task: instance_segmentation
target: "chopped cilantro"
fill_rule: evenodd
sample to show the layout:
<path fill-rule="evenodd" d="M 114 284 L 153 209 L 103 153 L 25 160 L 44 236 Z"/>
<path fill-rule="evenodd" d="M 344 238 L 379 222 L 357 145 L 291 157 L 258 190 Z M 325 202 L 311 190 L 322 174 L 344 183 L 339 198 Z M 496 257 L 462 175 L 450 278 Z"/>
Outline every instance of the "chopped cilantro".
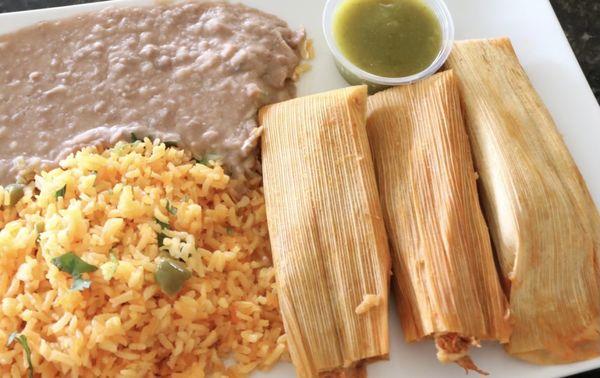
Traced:
<path fill-rule="evenodd" d="M 172 214 L 173 215 L 177 215 L 177 208 L 171 205 L 170 201 L 167 200 L 166 208 L 168 212 Z"/>
<path fill-rule="evenodd" d="M 209 153 L 204 156 L 200 158 L 194 158 L 194 161 L 199 164 L 207 165 L 207 166 L 212 163 L 209 162 L 213 161 L 217 161 L 223 159 L 220 155 L 212 153 Z"/>
<path fill-rule="evenodd" d="M 64 197 L 66 193 L 66 185 L 63 186 L 63 187 L 55 192 L 55 198 Z"/>
<path fill-rule="evenodd" d="M 161 232 L 157 234 L 157 240 L 158 246 L 160 249 L 163 245 L 164 247 L 164 239 L 168 236 Z M 162 230 L 169 229 L 170 229 L 170 225 L 167 223 L 162 222 L 156 218 L 153 219 L 160 225 Z"/>
<path fill-rule="evenodd" d="M 72 283 L 71 290 L 80 291 L 90 288 L 91 284 L 91 281 L 87 279 L 84 279 L 80 277 L 75 277 Z"/>
<path fill-rule="evenodd" d="M 87 273 L 96 271 L 97 267 L 93 265 L 87 263 L 80 258 L 72 252 L 69 252 L 54 258 L 51 261 L 58 269 L 62 271 L 70 274 L 75 277 L 76 276 L 81 276 L 82 273 Z"/>
<path fill-rule="evenodd" d="M 153 219 L 160 225 L 162 229 L 169 229 L 170 227 L 170 225 L 168 223 L 162 222 L 156 218 Z"/>
<path fill-rule="evenodd" d="M 12 332 L 9 336 L 6 345 L 8 347 L 12 344 L 19 334 L 17 333 L 19 332 Z"/>
<path fill-rule="evenodd" d="M 71 289 L 79 291 L 89 288 L 92 282 L 81 277 L 83 273 L 90 273 L 96 271 L 98 267 L 87 263 L 71 252 L 68 252 L 51 260 L 52 264 L 56 266 L 61 271 L 68 273 L 74 278 Z"/>
<path fill-rule="evenodd" d="M 157 234 L 157 243 L 159 248 L 163 247 L 164 245 L 164 240 L 167 236 L 165 234 L 161 232 L 162 233 Z"/>
<path fill-rule="evenodd" d="M 10 347 L 14 342 L 16 340 L 22 347 L 26 354 L 26 359 L 29 367 L 28 372 L 29 378 L 33 378 L 34 371 L 33 368 L 33 364 L 31 358 L 31 351 L 27 339 L 25 335 L 19 334 L 16 332 L 12 332 L 7 341 L 6 347 Z"/>

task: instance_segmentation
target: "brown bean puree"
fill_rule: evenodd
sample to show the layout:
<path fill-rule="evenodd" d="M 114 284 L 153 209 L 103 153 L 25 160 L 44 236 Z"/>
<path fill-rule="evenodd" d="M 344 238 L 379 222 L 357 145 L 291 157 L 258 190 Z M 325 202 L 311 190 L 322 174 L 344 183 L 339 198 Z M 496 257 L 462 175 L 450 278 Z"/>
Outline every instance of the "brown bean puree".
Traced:
<path fill-rule="evenodd" d="M 55 165 L 70 153 L 86 145 L 111 144 L 131 137 L 131 133 L 150 135 L 178 143 L 198 156 L 208 153 L 217 153 L 234 172 L 242 172 L 255 164 L 254 150 L 258 134 L 255 119 L 256 110 L 262 105 L 286 99 L 294 95 L 293 73 L 300 60 L 299 47 L 305 33 L 290 30 L 286 23 L 276 17 L 245 6 L 225 3 L 187 3 L 160 7 L 112 9 L 68 19 L 43 23 L 0 37 L 0 185 L 12 182 L 25 170 Z"/>

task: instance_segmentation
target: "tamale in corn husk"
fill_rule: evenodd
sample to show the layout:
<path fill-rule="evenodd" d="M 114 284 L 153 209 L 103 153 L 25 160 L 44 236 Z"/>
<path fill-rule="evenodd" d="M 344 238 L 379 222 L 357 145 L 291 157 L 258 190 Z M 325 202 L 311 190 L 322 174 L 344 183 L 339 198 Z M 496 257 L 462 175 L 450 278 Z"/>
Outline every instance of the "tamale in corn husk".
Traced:
<path fill-rule="evenodd" d="M 278 286 L 278 294 L 291 357 L 300 377 L 362 374 L 362 369 L 351 369 L 364 361 L 386 357 L 388 353 L 388 294 L 390 266 L 386 234 L 381 212 L 373 165 L 365 127 L 367 86 L 358 86 L 296 99 L 262 108 L 258 119 L 264 130 L 262 141 L 262 163 L 267 217 Z M 378 297 L 377 305 L 357 315 L 356 309 L 368 294 Z"/>
<path fill-rule="evenodd" d="M 564 363 L 591 358 L 600 354 L 600 223 L 598 211 L 579 172 L 550 115 L 524 73 L 508 38 L 457 42 L 446 66 L 455 72 L 461 93 L 466 124 L 472 147 L 475 165 L 480 177 L 480 189 L 485 217 L 488 223 L 509 301 L 514 330 L 506 349 L 510 354 L 531 362 L 546 364 Z"/>
<path fill-rule="evenodd" d="M 318 376 L 321 378 L 366 378 L 367 374 L 366 363 L 362 363 L 352 367 L 340 369 L 330 372 L 326 373 L 322 373 Z"/>
<path fill-rule="evenodd" d="M 367 129 L 376 169 L 384 217 L 390 240 L 393 270 L 399 315 L 406 340 L 410 342 L 433 336 L 438 350 L 438 358 L 444 362 L 456 362 L 466 369 L 478 370 L 468 355 L 468 348 L 482 340 L 508 341 L 510 326 L 508 322 L 508 305 L 499 281 L 488 231 L 479 205 L 470 148 L 461 113 L 459 97 L 453 74 L 449 70 L 413 85 L 389 89 L 370 97 L 368 103 Z"/>

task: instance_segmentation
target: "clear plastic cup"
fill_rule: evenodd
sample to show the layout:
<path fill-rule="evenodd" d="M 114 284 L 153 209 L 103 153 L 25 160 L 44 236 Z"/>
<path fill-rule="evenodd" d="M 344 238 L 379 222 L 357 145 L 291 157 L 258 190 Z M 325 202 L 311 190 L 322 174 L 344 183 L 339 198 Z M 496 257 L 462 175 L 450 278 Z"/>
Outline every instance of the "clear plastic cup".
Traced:
<path fill-rule="evenodd" d="M 322 22 L 326 41 L 336 63 L 338 70 L 347 82 L 353 85 L 364 84 L 368 84 L 370 93 L 392 86 L 409 84 L 427 77 L 439 70 L 448 57 L 451 51 L 454 39 L 454 24 L 450 13 L 444 1 L 440 0 L 421 0 L 425 4 L 434 12 L 440 24 L 442 32 L 442 41 L 439 52 L 431 64 L 423 70 L 410 76 L 396 77 L 385 77 L 376 75 L 368 72 L 358 67 L 348 60 L 342 53 L 338 47 L 333 34 L 333 20 L 338 6 L 346 0 L 328 0 L 324 9 Z"/>

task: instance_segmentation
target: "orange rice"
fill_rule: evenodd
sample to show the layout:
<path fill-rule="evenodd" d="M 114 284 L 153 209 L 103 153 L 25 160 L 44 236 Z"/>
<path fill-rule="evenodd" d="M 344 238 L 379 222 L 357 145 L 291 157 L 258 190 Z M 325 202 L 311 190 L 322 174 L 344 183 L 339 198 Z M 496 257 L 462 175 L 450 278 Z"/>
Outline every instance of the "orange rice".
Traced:
<path fill-rule="evenodd" d="M 278 309 L 274 270 L 271 261 L 261 180 L 259 176 L 241 182 L 231 179 L 218 163 L 206 165 L 194 162 L 188 153 L 147 139 L 143 142 L 121 143 L 105 151 L 87 148 L 61 162 L 60 168 L 41 173 L 25 189 L 25 196 L 14 206 L 8 206 L 5 190 L 0 190 L 0 246 L 0 376 L 26 376 L 28 367 L 23 348 L 17 343 L 5 346 L 9 335 L 16 331 L 27 337 L 35 373 L 43 376 L 104 377 L 173 376 L 243 376 L 256 369 L 267 369 L 286 354 L 285 337 Z M 184 261 L 192 275 L 181 291 L 172 297 L 162 293 L 154 278 L 159 249 L 157 237 L 162 228 L 156 220 L 171 225 L 161 251 Z M 91 288 L 80 291 L 70 290 L 72 277 L 51 264 L 51 259 L 70 251 L 99 269 L 84 276 L 91 281 Z M 66 185 L 64 198 L 55 194 Z M 176 216 L 167 210 L 169 206 L 176 208 Z"/>

